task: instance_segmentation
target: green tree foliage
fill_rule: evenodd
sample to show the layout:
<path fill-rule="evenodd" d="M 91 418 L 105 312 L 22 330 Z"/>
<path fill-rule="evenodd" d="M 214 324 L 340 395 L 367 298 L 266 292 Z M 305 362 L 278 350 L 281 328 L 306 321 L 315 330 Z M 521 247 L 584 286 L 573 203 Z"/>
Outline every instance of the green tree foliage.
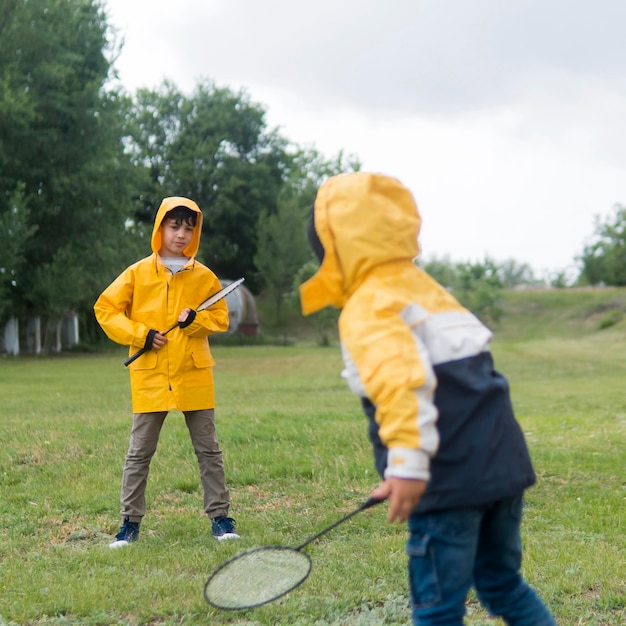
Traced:
<path fill-rule="evenodd" d="M 8 0 L 0 11 L 3 18 L 0 41 L 0 219 L 4 225 L 11 225 L 22 233 L 20 242 L 21 262 L 12 280 L 11 305 L 14 313 L 30 311 L 48 315 L 53 322 L 67 309 L 89 309 L 104 281 L 112 274 L 111 257 L 116 256 L 118 266 L 124 266 L 125 224 L 132 171 L 122 149 L 124 99 L 117 92 L 104 90 L 110 71 L 108 29 L 100 3 L 92 0 Z"/>
<path fill-rule="evenodd" d="M 132 261 L 150 252 L 150 231 L 157 208 L 164 196 L 183 195 L 197 200 L 205 215 L 200 257 L 223 278 L 245 276 L 251 290 L 268 289 L 278 303 L 310 253 L 303 239 L 306 212 L 320 183 L 332 174 L 357 168 L 341 155 L 328 161 L 312 149 L 301 149 L 266 127 L 264 108 L 252 102 L 243 91 L 236 93 L 203 80 L 189 97 L 167 81 L 156 90 L 141 90 L 131 98 L 111 87 L 112 59 L 116 55 L 102 0 L 3 0 L 0 9 L 0 270 L 0 320 L 10 315 L 46 315 L 52 327 L 71 308 L 91 319 L 91 305 L 104 286 Z"/>
<path fill-rule="evenodd" d="M 420 261 L 419 265 L 438 282 L 451 291 L 461 303 L 487 324 L 496 322 L 501 314 L 498 304 L 499 295 L 503 287 L 502 274 L 504 268 L 487 257 L 483 262 L 473 262 L 453 263 L 447 258 L 442 259 L 434 259 L 426 262 Z"/>
<path fill-rule="evenodd" d="M 477 262 L 473 263 L 469 262 L 457 265 L 458 278 L 455 293 L 460 301 L 487 324 L 495 322 L 501 317 L 501 311 L 497 304 L 502 286 L 497 265 L 491 259 L 487 258 L 481 263 Z"/>
<path fill-rule="evenodd" d="M 454 290 L 457 284 L 457 274 L 458 272 L 456 264 L 452 262 L 448 256 L 440 258 L 434 257 L 427 260 L 420 258 L 415 263 L 431 276 L 435 280 L 450 291 Z"/>
<path fill-rule="evenodd" d="M 598 215 L 595 219 L 595 228 L 592 242 L 585 246 L 580 260 L 582 264 L 581 279 L 592 285 L 602 284 L 616 286 L 626 286 L 626 207 L 618 204 L 614 208 L 612 214 L 603 222 Z"/>
<path fill-rule="evenodd" d="M 361 170 L 361 163 L 355 155 L 346 155 L 341 151 L 333 157 L 329 158 L 323 155 L 313 147 L 297 148 L 293 155 L 289 175 L 288 186 L 291 193 L 297 195 L 303 204 L 310 208 L 313 202 L 318 189 L 328 178 L 341 173 L 357 171 Z"/>
<path fill-rule="evenodd" d="M 27 241 L 34 234 L 36 227 L 30 224 L 28 211 L 24 204 L 22 190 L 18 189 L 9 199 L 7 210 L 0 214 L 0 324 L 5 323 L 12 313 L 13 292 L 17 286 L 17 280 L 25 266 L 24 248 Z"/>
<path fill-rule="evenodd" d="M 330 346 L 333 340 L 338 338 L 338 334 L 337 328 L 340 309 L 332 307 L 326 307 L 304 318 L 305 322 L 313 329 L 317 338 L 317 343 L 321 346 Z M 301 304 L 300 300 L 299 287 L 316 273 L 319 268 L 319 262 L 315 259 L 311 258 L 299 269 L 294 278 L 292 286 L 292 290 L 289 296 L 289 302 L 300 309 Z"/>
<path fill-rule="evenodd" d="M 229 89 L 216 87 L 211 81 L 200 82 L 189 97 L 167 81 L 158 90 L 140 90 L 136 95 L 132 124 L 132 154 L 134 163 L 144 169 L 144 184 L 137 213 L 139 219 L 151 222 L 162 197 L 180 195 L 192 198 L 199 204 L 205 216 L 200 256 L 222 278 L 246 276 L 250 288 L 256 291 L 254 259 L 257 245 L 257 225 L 261 214 L 271 215 L 277 211 L 277 199 L 290 173 L 291 159 L 287 151 L 287 142 L 276 133 L 267 130 L 264 109 L 251 101 L 244 92 L 234 93 Z"/>
<path fill-rule="evenodd" d="M 277 211 L 273 213 L 263 209 L 258 221 L 257 232 L 258 242 L 257 251 L 254 257 L 254 263 L 262 281 L 274 302 L 277 324 L 281 322 L 281 306 L 284 296 L 291 291 L 295 274 L 298 270 L 310 257 L 310 253 L 305 234 L 306 211 L 297 203 L 297 198 L 287 198 L 279 197 Z"/>
<path fill-rule="evenodd" d="M 534 285 L 542 283 L 535 278 L 534 272 L 530 265 L 524 263 L 520 263 L 513 259 L 508 259 L 498 264 L 498 275 L 504 288 L 508 289 L 512 289 L 521 285 Z"/>
<path fill-rule="evenodd" d="M 360 169 L 360 164 L 354 157 L 347 159 L 341 152 L 332 159 L 325 158 L 315 149 L 298 149 L 293 155 L 289 177 L 277 202 L 276 212 L 264 211 L 260 215 L 257 227 L 257 250 L 254 260 L 259 276 L 259 284 L 267 289 L 274 302 L 277 323 L 281 323 L 281 308 L 285 298 L 291 299 L 295 274 L 311 259 L 311 250 L 306 238 L 306 225 L 318 187 L 329 177 L 343 172 L 354 171 Z"/>

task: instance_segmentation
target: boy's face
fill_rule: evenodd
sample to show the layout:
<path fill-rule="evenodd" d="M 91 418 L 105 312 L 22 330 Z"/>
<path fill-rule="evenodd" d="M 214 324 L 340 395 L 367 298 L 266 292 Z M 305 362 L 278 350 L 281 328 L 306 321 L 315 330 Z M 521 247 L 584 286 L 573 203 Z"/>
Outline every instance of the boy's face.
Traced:
<path fill-rule="evenodd" d="M 160 227 L 161 233 L 161 248 L 158 253 L 163 257 L 184 257 L 183 251 L 191 241 L 194 231 L 194 226 L 187 222 L 180 220 L 175 220 L 166 217 L 163 221 Z"/>

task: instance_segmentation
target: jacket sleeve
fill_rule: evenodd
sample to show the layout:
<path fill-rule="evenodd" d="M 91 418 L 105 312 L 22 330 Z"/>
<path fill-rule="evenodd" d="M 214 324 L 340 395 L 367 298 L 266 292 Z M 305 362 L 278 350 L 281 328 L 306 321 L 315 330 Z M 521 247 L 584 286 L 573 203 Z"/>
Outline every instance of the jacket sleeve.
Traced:
<path fill-rule="evenodd" d="M 208 309 L 197 313 L 192 323 L 182 328 L 182 332 L 189 337 L 200 338 L 206 337 L 214 333 L 223 332 L 227 331 L 229 327 L 229 315 L 226 300 L 222 299 Z"/>
<path fill-rule="evenodd" d="M 131 307 L 134 290 L 134 274 L 131 267 L 124 272 L 112 283 L 106 289 L 99 297 L 94 306 L 94 311 L 96 319 L 108 337 L 115 342 L 124 345 L 130 345 L 140 348 L 144 346 L 150 329 L 144 324 L 130 319 L 127 314 Z"/>
<path fill-rule="evenodd" d="M 437 451 L 439 440 L 436 424 L 438 414 L 434 402 L 436 379 L 427 350 L 417 335 L 398 316 L 390 315 L 383 318 L 374 317 L 354 323 L 342 335 L 345 362 L 347 352 L 355 367 L 351 375 L 348 367 L 344 373 L 345 378 L 356 377 L 350 385 L 353 391 L 366 396 L 376 407 L 376 420 L 379 425 L 379 436 L 388 450 L 388 460 L 385 476 L 426 480 L 430 478 L 430 459 Z"/>

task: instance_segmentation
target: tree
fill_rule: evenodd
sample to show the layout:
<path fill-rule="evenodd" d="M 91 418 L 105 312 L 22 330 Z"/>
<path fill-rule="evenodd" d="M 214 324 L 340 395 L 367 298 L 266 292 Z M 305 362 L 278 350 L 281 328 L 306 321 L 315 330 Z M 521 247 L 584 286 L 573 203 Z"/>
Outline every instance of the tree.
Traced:
<path fill-rule="evenodd" d="M 0 134 L 0 220 L 13 223 L 18 216 L 23 219 L 21 249 L 24 261 L 18 270 L 11 296 L 13 312 L 45 313 L 54 324 L 67 308 L 90 310 L 99 290 L 115 270 L 110 264 L 125 265 L 124 249 L 129 239 L 125 235 L 130 183 L 132 171 L 124 154 L 123 138 L 125 98 L 116 92 L 105 90 L 111 68 L 108 29 L 102 7 L 96 0 L 30 0 L 10 3 L 0 39 Z"/>
<path fill-rule="evenodd" d="M 305 322 L 312 328 L 317 336 L 317 341 L 320 346 L 327 346 L 331 345 L 333 339 L 337 339 L 338 335 L 338 321 L 340 310 L 337 308 L 328 306 L 304 318 Z M 293 303 L 300 310 L 301 304 L 299 287 L 316 273 L 319 268 L 319 263 L 311 254 L 311 258 L 299 269 L 294 278 L 291 291 L 289 295 L 289 301 Z"/>
<path fill-rule="evenodd" d="M 312 147 L 298 147 L 293 154 L 291 159 L 287 184 L 292 194 L 296 195 L 301 198 L 305 205 L 311 207 L 318 189 L 325 180 L 337 174 L 361 170 L 361 163 L 355 155 L 345 155 L 342 150 L 334 156 L 329 158 L 323 155 L 316 149 Z"/>
<path fill-rule="evenodd" d="M 12 310 L 13 292 L 18 285 L 17 281 L 25 265 L 24 249 L 27 241 L 36 232 L 36 226 L 30 225 L 28 211 L 24 204 L 22 189 L 18 188 L 9 200 L 7 210 L 0 214 L 0 326 L 13 314 Z"/>
<path fill-rule="evenodd" d="M 618 204 L 614 206 L 612 214 L 603 221 L 596 214 L 594 234 L 592 241 L 584 247 L 583 253 L 579 260 L 583 263 L 581 274 L 582 278 L 592 285 L 596 285 L 602 283 L 607 285 L 622 286 L 626 285 L 626 207 Z"/>
<path fill-rule="evenodd" d="M 497 305 L 502 287 L 497 264 L 492 260 L 486 257 L 483 263 L 469 262 L 457 265 L 458 278 L 455 293 L 460 302 L 487 324 L 495 322 L 501 317 L 501 311 Z"/>
<path fill-rule="evenodd" d="M 421 267 L 435 280 L 450 291 L 454 290 L 458 280 L 458 272 L 456 264 L 453 263 L 447 255 L 441 258 L 434 257 L 428 260 L 419 259 L 416 264 Z"/>
<path fill-rule="evenodd" d="M 501 277 L 503 268 L 487 256 L 483 262 L 473 262 L 453 263 L 446 257 L 442 259 L 435 259 L 425 262 L 417 262 L 428 274 L 453 293 L 460 303 L 470 310 L 487 324 L 495 322 L 499 319 L 501 312 L 497 304 L 501 290 L 503 286 Z"/>
<path fill-rule="evenodd" d="M 511 258 L 498 264 L 498 268 L 497 273 L 503 288 L 512 289 L 521 285 L 531 285 L 539 283 L 535 277 L 533 270 L 527 263 L 520 263 Z"/>
<path fill-rule="evenodd" d="M 276 212 L 278 197 L 290 172 L 291 158 L 287 151 L 287 142 L 276 133 L 267 131 L 264 108 L 253 103 L 243 91 L 236 93 L 226 88 L 217 88 L 210 80 L 199 83 L 190 97 L 183 94 L 172 84 L 166 81 L 158 90 L 141 90 L 136 94 L 131 147 L 133 162 L 146 171 L 137 217 L 151 223 L 162 197 L 176 195 L 188 196 L 198 203 L 205 215 L 200 257 L 222 278 L 246 276 L 250 289 L 257 290 L 254 260 L 257 243 L 257 224 L 262 213 L 269 215 Z"/>
<path fill-rule="evenodd" d="M 224 278 L 245 276 L 252 291 L 263 285 L 283 292 L 286 276 L 257 270 L 254 259 L 267 257 L 267 250 L 259 250 L 259 228 L 279 250 L 293 243 L 279 236 L 284 226 L 291 231 L 303 218 L 323 177 L 348 169 L 342 155 L 328 162 L 313 150 L 302 150 L 266 127 L 264 108 L 252 102 L 245 92 L 219 88 L 209 81 L 202 81 L 189 97 L 167 82 L 158 90 L 141 90 L 132 98 L 110 87 L 115 50 L 101 0 L 4 0 L 0 6 L 0 225 L 5 229 L 0 234 L 0 315 L 47 315 L 51 328 L 70 308 L 92 319 L 91 307 L 101 289 L 139 255 L 149 253 L 150 232 L 157 208 L 164 196 L 185 195 L 197 201 L 206 215 L 199 257 Z M 289 248 L 287 273 L 304 262 L 299 250 Z"/>
<path fill-rule="evenodd" d="M 259 276 L 259 284 L 266 287 L 273 298 L 277 323 L 281 322 L 281 308 L 283 300 L 292 293 L 294 278 L 299 269 L 310 260 L 311 250 L 306 238 L 306 225 L 318 187 L 329 177 L 343 172 L 354 171 L 360 169 L 360 163 L 353 157 L 346 159 L 342 152 L 330 159 L 324 158 L 315 148 L 296 149 L 292 159 L 287 180 L 278 198 L 275 212 L 264 210 L 260 215 L 257 227 L 257 249 L 254 260 Z"/>
<path fill-rule="evenodd" d="M 274 214 L 264 209 L 259 218 L 257 228 L 258 247 L 253 261 L 274 302 L 277 323 L 281 323 L 281 304 L 285 295 L 292 290 L 294 277 L 299 268 L 310 258 L 310 251 L 306 239 L 304 226 L 308 209 L 303 210 L 297 203 L 295 198 L 285 199 L 278 198 L 278 210 Z"/>

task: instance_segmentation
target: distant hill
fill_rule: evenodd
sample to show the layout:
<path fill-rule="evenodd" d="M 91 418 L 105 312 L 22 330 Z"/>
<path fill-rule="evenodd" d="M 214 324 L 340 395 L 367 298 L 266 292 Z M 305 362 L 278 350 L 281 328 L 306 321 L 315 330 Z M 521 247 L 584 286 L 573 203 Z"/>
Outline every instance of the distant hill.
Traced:
<path fill-rule="evenodd" d="M 596 333 L 612 333 L 616 331 L 626 334 L 626 288 L 569 288 L 567 289 L 519 290 L 505 292 L 499 305 L 503 312 L 500 320 L 493 327 L 497 340 L 510 341 L 561 337 L 572 338 L 592 335 Z"/>

